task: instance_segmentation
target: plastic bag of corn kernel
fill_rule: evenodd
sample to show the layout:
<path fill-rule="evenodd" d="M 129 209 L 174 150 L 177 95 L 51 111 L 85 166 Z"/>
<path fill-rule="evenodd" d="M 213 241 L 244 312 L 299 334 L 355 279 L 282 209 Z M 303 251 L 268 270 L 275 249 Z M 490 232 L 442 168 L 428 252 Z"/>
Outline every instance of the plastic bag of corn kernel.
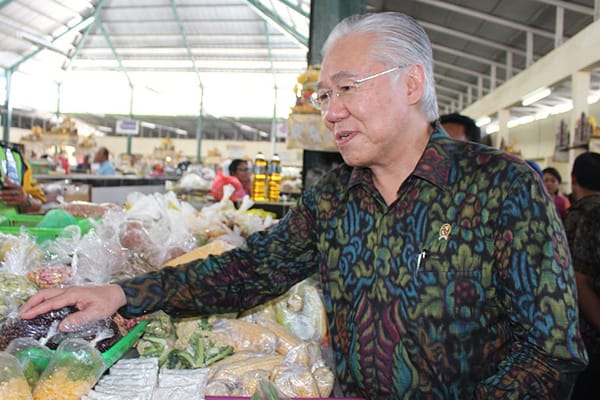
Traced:
<path fill-rule="evenodd" d="M 33 391 L 33 400 L 78 400 L 89 392 L 105 370 L 105 363 L 101 353 L 89 343 L 82 339 L 69 338 L 65 340 L 60 344 L 40 378 Z"/>
<path fill-rule="evenodd" d="M 0 400 L 31 400 L 32 397 L 30 388 L 21 370 L 20 364 L 16 357 L 6 352 L 0 352 Z"/>
<path fill-rule="evenodd" d="M 33 338 L 27 337 L 21 337 L 11 341 L 6 350 L 9 353 L 16 357 L 20 363 L 22 371 L 30 387 L 34 387 L 44 370 L 47 366 L 52 356 L 50 349 L 43 345 Z"/>

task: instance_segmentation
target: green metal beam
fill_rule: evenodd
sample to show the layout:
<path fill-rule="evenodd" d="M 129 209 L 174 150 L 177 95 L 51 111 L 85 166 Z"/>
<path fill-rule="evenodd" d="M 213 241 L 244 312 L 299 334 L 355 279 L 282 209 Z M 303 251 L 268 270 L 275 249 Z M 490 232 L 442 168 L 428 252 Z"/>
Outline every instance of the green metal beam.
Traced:
<path fill-rule="evenodd" d="M 264 26 L 266 39 L 267 43 L 268 55 L 271 68 L 271 72 L 273 79 L 274 96 L 273 109 L 273 114 L 271 126 L 271 138 L 272 156 L 274 156 L 276 152 L 275 138 L 276 134 L 276 126 L 277 104 L 277 91 L 276 76 L 274 70 L 273 59 L 272 55 L 269 31 L 268 26 L 268 22 L 264 20 Z"/>
<path fill-rule="evenodd" d="M 5 85 L 6 97 L 4 106 L 6 113 L 2 115 L 4 116 L 3 135 L 3 139 L 5 142 L 9 142 L 10 133 L 10 129 L 12 121 L 12 112 L 10 104 L 11 81 L 13 72 L 10 68 L 9 70 L 5 70 Z"/>
<path fill-rule="evenodd" d="M 279 0 L 279 2 L 285 5 L 289 8 L 308 19 L 310 17 L 310 13 L 305 11 L 300 7 L 297 5 L 292 3 L 288 0 Z"/>
<path fill-rule="evenodd" d="M 180 33 L 188 55 L 192 63 L 193 69 L 196 74 L 199 84 L 202 88 L 202 82 L 200 76 L 200 74 L 195 61 L 195 58 L 191 50 L 191 46 L 189 44 L 188 38 L 186 33 L 181 19 L 178 12 L 177 7 L 174 0 L 170 0 L 171 7 L 176 19 Z"/>
<path fill-rule="evenodd" d="M 100 19 L 96 19 L 96 25 L 100 30 L 108 45 L 119 66 L 119 69 L 123 72 L 127 79 L 129 83 L 130 88 L 133 88 L 133 83 L 129 76 L 128 72 L 123 63 L 121 58 L 117 52 L 113 44 Z"/>
<path fill-rule="evenodd" d="M 94 19 L 85 29 L 81 38 L 78 42 L 73 53 L 69 59 L 68 63 L 62 68 L 66 71 L 69 71 L 71 68 L 74 60 L 78 57 L 79 53 L 85 42 L 91 30 L 94 25 L 94 21 L 98 21 L 100 12 L 102 10 L 105 0 L 100 0 L 96 7 L 96 8 L 93 14 L 84 21 L 86 21 L 90 18 Z"/>
<path fill-rule="evenodd" d="M 309 65 L 320 64 L 322 60 L 320 51 L 327 37 L 335 25 L 345 17 L 355 14 L 362 14 L 366 12 L 366 0 L 338 0 L 316 1 L 311 1 L 310 26 L 310 38 L 308 60 Z"/>
<path fill-rule="evenodd" d="M 292 36 L 297 42 L 303 46 L 308 48 L 309 39 L 297 31 L 294 27 L 290 26 L 278 15 L 271 10 L 262 5 L 261 1 L 255 0 L 247 0 L 250 5 L 260 14 L 264 17 L 283 29 L 286 32 Z"/>
<path fill-rule="evenodd" d="M 43 46 L 39 46 L 37 49 L 22 58 L 17 62 L 9 68 L 15 71 L 20 67 L 20 65 L 39 54 L 39 53 L 46 48 Z M 77 24 L 70 28 L 66 31 L 52 39 L 50 43 L 54 42 L 68 34 L 74 31 L 77 31 L 82 24 L 87 23 L 88 19 L 86 19 Z"/>
<path fill-rule="evenodd" d="M 200 165 L 202 162 L 202 157 L 201 153 L 203 134 L 203 116 L 204 110 L 203 106 L 204 102 L 204 89 L 205 88 L 201 87 L 200 100 L 200 109 L 198 117 L 197 127 L 196 134 L 196 162 Z"/>
<path fill-rule="evenodd" d="M 5 0 L 0 2 L 0 9 L 4 8 L 7 5 L 13 2 L 13 0 Z"/>
<path fill-rule="evenodd" d="M 198 67 L 195 61 L 195 57 L 192 52 L 190 44 L 181 19 L 178 12 L 177 7 L 174 0 L 170 0 L 172 10 L 175 16 L 188 56 L 192 63 L 193 69 L 197 77 L 200 91 L 200 108 L 198 118 L 196 137 L 197 143 L 197 149 L 196 160 L 199 164 L 201 161 L 201 148 L 202 140 L 203 104 L 204 88 Z"/>

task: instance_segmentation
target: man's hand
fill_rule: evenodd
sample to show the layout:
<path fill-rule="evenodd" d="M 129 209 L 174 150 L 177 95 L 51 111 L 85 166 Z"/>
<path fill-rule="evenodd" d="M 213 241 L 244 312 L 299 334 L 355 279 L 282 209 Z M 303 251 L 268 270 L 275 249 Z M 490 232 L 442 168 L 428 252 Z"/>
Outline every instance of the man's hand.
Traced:
<path fill-rule="evenodd" d="M 68 306 L 75 306 L 79 311 L 72 314 L 63 320 L 59 326 L 60 331 L 71 331 L 81 325 L 112 316 L 118 309 L 126 304 L 126 299 L 123 291 L 119 285 L 114 285 L 96 286 L 87 286 L 73 287 L 62 289 L 48 289 L 42 290 L 32 297 L 21 307 L 20 314 L 21 318 L 26 319 L 30 319 L 49 311 L 59 309 Z"/>

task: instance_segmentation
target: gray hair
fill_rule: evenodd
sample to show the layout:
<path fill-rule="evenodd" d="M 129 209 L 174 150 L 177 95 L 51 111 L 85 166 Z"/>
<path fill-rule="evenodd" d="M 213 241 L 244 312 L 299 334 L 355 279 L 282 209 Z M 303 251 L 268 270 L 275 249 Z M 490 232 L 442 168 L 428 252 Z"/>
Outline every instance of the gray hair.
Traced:
<path fill-rule="evenodd" d="M 371 33 L 377 35 L 377 40 L 374 46 L 370 50 L 370 55 L 376 60 L 384 63 L 391 67 L 396 65 L 407 64 L 418 64 L 423 66 L 425 73 L 425 87 L 421 103 L 421 108 L 430 123 L 438 120 L 438 109 L 433 72 L 433 61 L 431 44 L 425 30 L 411 17 L 405 14 L 397 12 L 383 12 L 350 16 L 344 19 L 335 26 L 323 46 L 321 53 L 324 57 L 336 42 L 346 36 L 358 33 Z"/>

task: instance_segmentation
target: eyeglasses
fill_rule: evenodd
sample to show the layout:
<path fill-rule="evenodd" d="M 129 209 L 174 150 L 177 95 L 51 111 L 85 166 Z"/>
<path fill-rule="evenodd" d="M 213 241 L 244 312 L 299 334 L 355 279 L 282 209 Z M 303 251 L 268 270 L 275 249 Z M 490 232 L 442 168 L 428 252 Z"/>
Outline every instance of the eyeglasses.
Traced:
<path fill-rule="evenodd" d="M 339 98 L 342 102 L 358 92 L 359 86 L 365 82 L 390 73 L 396 70 L 409 66 L 411 64 L 404 64 L 370 75 L 366 77 L 348 82 L 343 82 L 336 84 L 334 89 L 322 89 L 315 92 L 311 95 L 311 103 L 317 110 L 326 111 L 329 107 L 332 96 Z"/>
<path fill-rule="evenodd" d="M 249 167 L 243 167 L 235 169 L 240 172 L 247 172 L 249 171 Z"/>

